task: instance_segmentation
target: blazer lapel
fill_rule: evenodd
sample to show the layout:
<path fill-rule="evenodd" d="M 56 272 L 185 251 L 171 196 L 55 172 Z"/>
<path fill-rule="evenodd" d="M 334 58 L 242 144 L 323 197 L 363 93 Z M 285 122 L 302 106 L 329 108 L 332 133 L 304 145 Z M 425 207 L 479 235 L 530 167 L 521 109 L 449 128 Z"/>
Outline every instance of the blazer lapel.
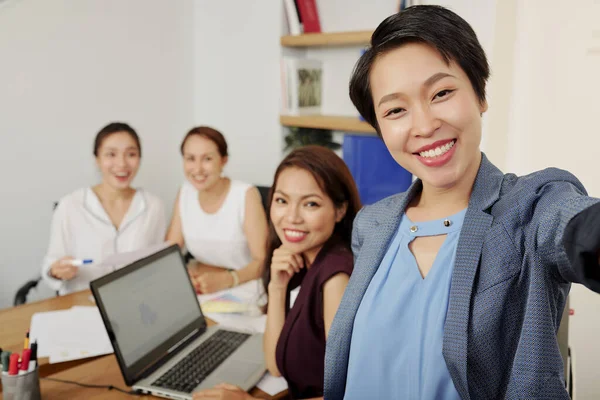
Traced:
<path fill-rule="evenodd" d="M 482 153 L 482 161 L 476 178 L 458 243 L 452 279 L 448 309 L 444 328 L 443 355 L 455 386 L 462 399 L 466 400 L 470 399 L 467 378 L 467 362 L 468 326 L 470 318 L 470 309 L 474 279 L 478 268 L 485 235 L 493 222 L 493 218 L 487 210 L 498 200 L 503 179 L 503 175 Z"/>
<path fill-rule="evenodd" d="M 421 182 L 417 180 L 411 186 L 407 192 L 392 199 L 390 203 L 384 205 L 376 204 L 377 208 L 371 216 L 375 219 L 375 223 L 368 231 L 364 232 L 364 239 L 358 256 L 354 263 L 354 268 L 348 285 L 346 289 L 328 336 L 326 352 L 326 362 L 327 372 L 325 376 L 325 388 L 328 398 L 335 399 L 341 399 L 344 395 L 350 348 L 354 319 L 363 297 L 374 275 L 378 268 L 399 225 L 402 215 L 408 204 L 421 189 Z M 354 223 L 360 223 L 360 219 Z"/>

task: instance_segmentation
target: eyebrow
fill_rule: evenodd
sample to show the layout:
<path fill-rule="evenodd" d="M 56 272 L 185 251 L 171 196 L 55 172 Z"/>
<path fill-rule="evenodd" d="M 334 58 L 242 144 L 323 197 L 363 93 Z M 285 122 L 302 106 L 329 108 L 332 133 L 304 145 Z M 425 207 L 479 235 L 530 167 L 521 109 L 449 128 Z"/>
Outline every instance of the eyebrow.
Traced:
<path fill-rule="evenodd" d="M 424 87 L 428 88 L 430 87 L 443 78 L 450 77 L 454 78 L 454 76 L 450 74 L 443 72 L 438 72 L 427 79 L 423 84 Z M 384 103 L 389 101 L 394 100 L 400 97 L 400 92 L 392 93 L 386 95 L 382 97 L 378 104 L 378 107 Z"/>
<path fill-rule="evenodd" d="M 211 152 L 203 153 L 199 154 L 200 157 L 203 157 L 217 154 L 217 152 L 215 151 L 209 151 Z M 187 155 L 195 156 L 196 154 L 184 151 L 184 156 Z"/>
<path fill-rule="evenodd" d="M 116 147 L 106 147 L 105 146 L 104 151 L 119 151 L 120 149 Z M 126 151 L 134 150 L 138 151 L 139 150 L 138 147 L 134 146 L 131 146 L 124 149 Z"/>
<path fill-rule="evenodd" d="M 309 194 L 301 197 L 300 199 L 303 200 L 307 198 L 313 197 L 317 197 L 322 200 L 322 198 L 320 195 L 316 194 Z M 288 197 L 290 196 L 280 190 L 276 190 L 275 193 L 277 193 L 286 197 Z"/>

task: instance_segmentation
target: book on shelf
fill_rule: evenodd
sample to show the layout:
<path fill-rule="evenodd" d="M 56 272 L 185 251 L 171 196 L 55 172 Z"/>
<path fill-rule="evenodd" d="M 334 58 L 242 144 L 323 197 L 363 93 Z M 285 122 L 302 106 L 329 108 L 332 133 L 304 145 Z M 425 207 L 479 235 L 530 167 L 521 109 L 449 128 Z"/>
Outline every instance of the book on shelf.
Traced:
<path fill-rule="evenodd" d="M 411 6 L 420 5 L 422 2 L 422 0 L 398 0 L 398 4 L 397 7 L 398 11 L 402 11 Z"/>
<path fill-rule="evenodd" d="M 303 33 L 303 27 L 300 20 L 300 14 L 299 9 L 296 4 L 294 0 L 283 0 L 285 13 L 290 35 L 299 35 Z"/>
<path fill-rule="evenodd" d="M 316 0 L 295 0 L 300 14 L 300 18 L 302 22 L 303 28 L 304 33 L 320 33 L 321 29 L 319 15 L 316 3 Z"/>
<path fill-rule="evenodd" d="M 296 115 L 321 114 L 322 98 L 322 86 L 323 66 L 320 60 L 309 59 L 290 57 L 285 57 L 281 58 L 282 94 L 281 110 L 284 115 Z"/>

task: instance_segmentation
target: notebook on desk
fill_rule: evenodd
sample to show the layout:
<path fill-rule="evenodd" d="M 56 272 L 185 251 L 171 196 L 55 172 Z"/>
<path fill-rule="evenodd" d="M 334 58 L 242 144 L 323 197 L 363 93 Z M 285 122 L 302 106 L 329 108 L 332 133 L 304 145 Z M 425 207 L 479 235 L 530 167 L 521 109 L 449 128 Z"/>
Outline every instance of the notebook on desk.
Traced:
<path fill-rule="evenodd" d="M 127 385 L 148 394 L 174 399 L 191 399 L 194 391 L 210 387 L 222 382 L 228 382 L 247 390 L 255 385 L 266 371 L 262 347 L 262 334 L 252 334 L 207 325 L 178 246 L 174 245 L 91 282 L 90 286 L 99 309 L 124 379 Z"/>

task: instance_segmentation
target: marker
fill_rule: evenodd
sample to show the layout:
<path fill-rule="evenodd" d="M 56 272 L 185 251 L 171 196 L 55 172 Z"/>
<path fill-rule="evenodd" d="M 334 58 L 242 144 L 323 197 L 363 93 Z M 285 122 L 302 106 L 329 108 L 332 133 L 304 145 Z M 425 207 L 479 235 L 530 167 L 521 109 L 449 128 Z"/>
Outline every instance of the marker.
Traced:
<path fill-rule="evenodd" d="M 31 350 L 29 349 L 25 349 L 22 354 L 21 358 L 21 362 L 19 374 L 20 375 L 27 373 L 29 369 L 30 358 L 31 354 Z"/>
<path fill-rule="evenodd" d="M 19 355 L 18 353 L 12 353 L 10 356 L 10 360 L 9 364 L 8 373 L 10 375 L 17 375 L 18 371 L 18 367 Z"/>
<path fill-rule="evenodd" d="M 3 373 L 7 373 L 9 369 L 9 361 L 11 354 L 11 352 L 7 351 L 3 351 L 5 352 L 2 352 L 0 357 L 2 365 L 2 369 Z"/>
<path fill-rule="evenodd" d="M 31 351 L 29 365 L 28 371 L 33 371 L 37 366 L 37 341 L 34 341 L 31 345 Z"/>
<path fill-rule="evenodd" d="M 29 349 L 29 335 L 30 337 L 29 329 L 26 334 L 26 336 L 24 340 L 24 350 L 27 349 Z"/>
<path fill-rule="evenodd" d="M 67 260 L 68 263 L 73 266 L 77 266 L 80 267 L 84 265 L 92 264 L 94 260 L 90 259 L 74 259 L 72 260 Z"/>

